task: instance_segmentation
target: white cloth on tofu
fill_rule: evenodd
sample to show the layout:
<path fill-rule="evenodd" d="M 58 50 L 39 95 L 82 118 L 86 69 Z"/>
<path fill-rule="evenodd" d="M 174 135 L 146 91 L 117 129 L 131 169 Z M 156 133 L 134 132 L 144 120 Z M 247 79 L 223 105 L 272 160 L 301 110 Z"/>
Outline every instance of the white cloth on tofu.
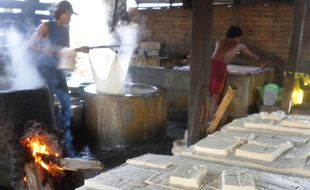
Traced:
<path fill-rule="evenodd" d="M 235 155 L 238 156 L 251 159 L 264 161 L 271 162 L 272 162 L 286 151 L 293 147 L 293 144 L 289 142 L 285 143 L 283 143 L 276 146 L 264 145 L 259 145 L 254 143 L 250 143 L 242 146 L 235 151 Z"/>
<path fill-rule="evenodd" d="M 309 120 L 292 119 L 291 119 L 286 119 L 282 120 L 281 124 L 284 126 L 286 126 L 300 128 L 310 129 L 310 124 Z"/>
<path fill-rule="evenodd" d="M 170 185 L 180 187 L 180 186 L 185 187 L 189 187 L 193 188 L 198 189 L 202 186 L 203 182 L 206 180 L 207 170 L 207 166 L 205 165 L 199 165 L 184 163 L 184 165 L 179 165 L 170 177 L 169 181 Z"/>
<path fill-rule="evenodd" d="M 131 159 L 129 159 L 125 162 L 128 164 L 142 166 L 154 167 L 155 168 L 165 169 L 173 165 L 175 158 L 170 156 L 165 155 L 161 155 L 145 154 L 145 155 Z"/>
<path fill-rule="evenodd" d="M 256 190 L 256 189 L 253 177 L 249 174 L 238 172 L 240 171 L 227 171 L 223 170 L 221 178 L 222 178 L 222 190 Z"/>
<path fill-rule="evenodd" d="M 249 120 L 244 123 L 244 127 L 249 128 L 254 128 L 269 129 L 271 126 L 272 128 L 272 126 L 274 122 L 273 120 Z"/>
<path fill-rule="evenodd" d="M 260 114 L 260 118 L 266 120 L 280 120 L 286 117 L 286 115 L 284 111 L 277 111 L 276 112 L 272 112 L 270 113 L 266 112 L 262 112 L 258 113 Z"/>
<path fill-rule="evenodd" d="M 269 120 L 250 119 L 244 120 L 241 122 L 234 122 L 240 125 L 239 126 L 231 124 L 227 125 L 229 130 L 248 131 L 252 131 L 263 130 L 274 131 L 285 134 L 286 133 L 306 135 L 310 135 L 310 122 L 308 121 L 299 120 L 290 118 L 291 119 L 285 119 L 278 121 L 267 119 Z M 243 126 L 242 122 L 244 122 Z"/>
<path fill-rule="evenodd" d="M 204 139 L 203 139 L 194 145 L 193 146 L 194 150 L 198 152 L 209 154 L 212 154 L 224 156 L 228 156 L 238 147 L 242 145 L 242 143 L 240 140 L 236 139 L 222 139 L 215 137 L 208 137 Z"/>
<path fill-rule="evenodd" d="M 132 189 L 139 189 L 144 187 L 145 186 L 144 183 L 140 183 L 127 178 L 120 177 L 120 176 L 104 174 L 104 173 L 93 178 L 87 179 L 84 182 L 84 187 L 96 190 L 113 190 Z"/>

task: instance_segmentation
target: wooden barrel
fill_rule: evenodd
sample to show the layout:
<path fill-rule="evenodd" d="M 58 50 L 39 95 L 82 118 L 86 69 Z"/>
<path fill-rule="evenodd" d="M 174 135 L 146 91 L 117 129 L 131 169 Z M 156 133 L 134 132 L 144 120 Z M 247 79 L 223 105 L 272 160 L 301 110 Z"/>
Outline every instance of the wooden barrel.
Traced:
<path fill-rule="evenodd" d="M 167 109 L 166 96 L 164 91 L 149 85 L 134 83 L 124 85 L 126 86 L 123 94 L 112 94 L 97 92 L 94 85 L 89 85 L 84 89 L 85 103 L 85 124 L 88 135 L 92 145 L 100 149 L 112 148 L 119 145 L 124 146 L 134 146 L 139 145 L 142 143 L 150 143 L 159 139 L 165 135 L 166 127 Z"/>

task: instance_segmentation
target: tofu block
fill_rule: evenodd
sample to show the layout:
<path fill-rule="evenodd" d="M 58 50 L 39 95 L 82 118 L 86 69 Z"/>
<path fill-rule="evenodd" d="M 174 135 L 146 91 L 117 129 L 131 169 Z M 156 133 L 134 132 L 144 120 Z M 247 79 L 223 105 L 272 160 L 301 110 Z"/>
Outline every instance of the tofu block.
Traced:
<path fill-rule="evenodd" d="M 238 156 L 251 159 L 265 161 L 269 162 L 273 162 L 274 160 L 280 156 L 286 151 L 293 147 L 293 144 L 289 142 L 288 143 L 284 143 L 277 146 L 266 146 L 254 144 L 250 143 L 242 146 L 235 151 L 235 155 Z"/>
<path fill-rule="evenodd" d="M 184 187 L 188 187 L 198 189 L 201 187 L 203 183 L 206 179 L 207 171 L 207 166 L 205 165 L 201 165 L 189 164 L 185 163 L 184 165 L 180 165 L 170 177 L 169 180 L 170 185 L 180 187 L 180 186 Z"/>
<path fill-rule="evenodd" d="M 270 129 L 273 125 L 274 121 L 272 120 L 249 120 L 244 123 L 244 127 L 249 128 L 254 128 L 258 129 L 256 128 L 263 129 Z"/>
<path fill-rule="evenodd" d="M 159 42 L 145 41 L 146 42 L 141 42 L 140 44 L 140 48 L 145 49 L 152 49 L 159 50 L 161 47 L 161 43 Z"/>
<path fill-rule="evenodd" d="M 250 133 L 250 134 L 243 135 L 235 136 L 235 140 L 236 139 L 240 141 L 244 144 L 245 144 L 254 139 L 255 139 L 255 134 L 254 133 Z"/>
<path fill-rule="evenodd" d="M 256 190 L 256 189 L 253 177 L 249 174 L 243 173 L 236 171 L 232 171 L 228 172 L 224 170 L 222 173 L 222 190 Z"/>
<path fill-rule="evenodd" d="M 161 169 L 165 169 L 173 165 L 174 163 L 175 158 L 172 156 L 162 155 L 147 154 L 131 159 L 129 159 L 125 162 L 128 164 L 135 165 L 152 167 Z"/>
<path fill-rule="evenodd" d="M 198 152 L 204 153 L 211 154 L 226 156 L 230 155 L 236 148 L 242 145 L 242 142 L 236 139 L 223 139 L 215 137 L 208 137 L 204 139 L 193 145 L 194 150 Z"/>
<path fill-rule="evenodd" d="M 87 179 L 84 182 L 84 187 L 86 188 L 102 190 L 126 190 L 143 188 L 146 185 L 129 179 L 114 175 L 102 174 L 99 175 L 93 178 Z"/>
<path fill-rule="evenodd" d="M 281 138 L 275 135 L 262 135 L 258 137 L 257 138 L 250 141 L 249 143 L 250 143 L 262 146 L 267 146 L 271 147 L 278 146 L 281 144 L 285 143 L 289 140 L 284 139 L 286 138 Z"/>
<path fill-rule="evenodd" d="M 216 132 L 209 135 L 208 134 L 208 138 L 219 138 L 225 140 L 239 140 L 244 141 L 246 142 L 255 138 L 255 134 L 253 133 L 236 132 L 226 131 L 218 131 Z"/>
<path fill-rule="evenodd" d="M 127 164 L 121 167 L 118 167 L 109 171 L 109 173 L 116 176 L 120 176 L 124 178 L 130 179 L 136 181 L 144 181 L 153 176 L 158 174 L 160 172 L 147 168 L 134 166 Z"/>
<path fill-rule="evenodd" d="M 289 114 L 287 117 L 287 119 L 292 120 L 309 120 L 310 122 L 310 116 L 308 115 L 293 114 Z"/>
<path fill-rule="evenodd" d="M 300 128 L 310 129 L 310 120 L 295 120 L 289 119 L 285 119 L 280 123 L 284 126 L 286 126 Z"/>
<path fill-rule="evenodd" d="M 277 121 L 281 120 L 286 117 L 286 115 L 284 111 L 277 111 L 275 112 L 270 112 L 272 113 L 265 112 L 261 112 L 259 113 L 261 118 L 261 119 L 268 120 L 277 120 Z"/>
<path fill-rule="evenodd" d="M 181 189 L 174 187 L 162 185 L 158 185 L 153 184 L 149 185 L 142 189 L 145 190 L 181 190 Z"/>

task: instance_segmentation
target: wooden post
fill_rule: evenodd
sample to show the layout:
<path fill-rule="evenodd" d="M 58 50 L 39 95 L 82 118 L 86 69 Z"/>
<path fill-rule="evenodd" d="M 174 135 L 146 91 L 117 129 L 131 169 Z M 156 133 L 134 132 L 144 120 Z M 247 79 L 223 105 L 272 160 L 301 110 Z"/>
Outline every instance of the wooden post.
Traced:
<path fill-rule="evenodd" d="M 227 91 L 225 95 L 216 112 L 213 118 L 212 119 L 211 124 L 207 129 L 207 133 L 210 134 L 216 131 L 218 125 L 220 121 L 228 106 L 232 100 L 234 96 L 234 90 L 229 86 Z"/>
<path fill-rule="evenodd" d="M 290 106 L 291 100 L 291 95 L 293 90 L 294 84 L 294 79 L 300 55 L 300 52 L 302 41 L 304 24 L 307 7 L 307 1 L 305 0 L 295 0 L 294 3 L 294 13 L 293 17 L 292 30 L 291 34 L 289 47 L 288 60 L 286 66 L 286 72 L 284 80 L 284 91 L 282 103 L 282 109 L 287 113 L 289 113 L 291 105 Z"/>
<path fill-rule="evenodd" d="M 209 85 L 210 68 L 212 45 L 211 35 L 212 33 L 213 11 L 213 0 L 196 0 L 192 2 L 192 29 L 191 52 L 190 75 L 190 84 L 188 124 L 188 145 L 191 145 L 197 142 L 200 138 L 202 133 L 204 133 L 203 126 L 200 122 L 200 118 L 203 107 L 206 103 L 208 98 L 209 90 L 208 91 Z"/>
<path fill-rule="evenodd" d="M 190 9 L 191 7 L 191 2 L 192 4 L 191 0 L 184 0 L 182 1 L 183 3 L 183 8 L 186 9 Z"/>
<path fill-rule="evenodd" d="M 111 28 L 110 30 L 112 33 L 115 29 L 115 28 L 117 21 L 118 17 L 117 12 L 118 4 L 118 0 L 113 1 L 115 2 L 114 7 L 113 15 L 113 19 L 111 24 Z"/>

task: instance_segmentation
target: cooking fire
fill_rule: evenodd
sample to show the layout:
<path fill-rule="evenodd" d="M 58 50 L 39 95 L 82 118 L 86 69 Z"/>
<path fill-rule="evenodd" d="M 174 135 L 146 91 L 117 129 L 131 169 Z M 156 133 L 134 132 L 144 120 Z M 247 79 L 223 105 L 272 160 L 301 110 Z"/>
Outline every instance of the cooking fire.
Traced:
<path fill-rule="evenodd" d="M 32 121 L 27 123 L 27 125 L 33 125 L 29 128 L 28 128 L 24 136 L 20 140 L 21 144 L 22 144 L 26 151 L 28 156 L 26 160 L 24 168 L 25 170 L 25 174 L 24 181 L 28 189 L 44 189 L 48 187 L 48 189 L 57 189 L 57 184 L 63 182 L 66 177 L 68 171 L 75 172 L 81 169 L 90 169 L 101 170 L 102 166 L 100 162 L 96 161 L 91 161 L 68 158 L 63 158 L 63 145 L 59 131 L 49 131 L 43 128 L 42 124 Z"/>

